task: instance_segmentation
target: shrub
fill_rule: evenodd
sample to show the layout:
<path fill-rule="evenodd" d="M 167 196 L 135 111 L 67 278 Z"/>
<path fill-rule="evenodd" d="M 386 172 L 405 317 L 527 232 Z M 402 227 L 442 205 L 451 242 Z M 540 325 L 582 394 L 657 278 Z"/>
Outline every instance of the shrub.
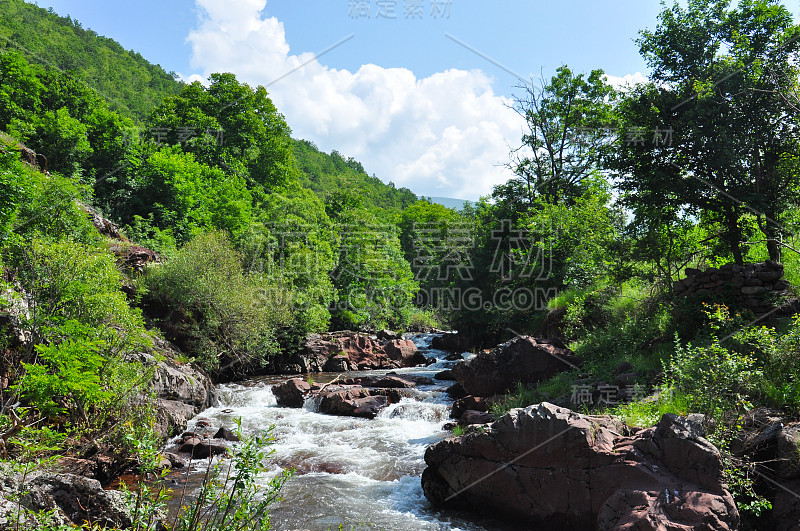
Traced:
<path fill-rule="evenodd" d="M 232 375 L 246 373 L 279 351 L 276 337 L 280 328 L 291 324 L 291 307 L 284 302 L 292 299 L 283 286 L 272 282 L 260 273 L 244 274 L 240 256 L 223 233 L 213 232 L 197 237 L 179 251 L 165 264 L 150 268 L 145 281 L 151 301 L 166 306 L 171 314 L 165 317 L 181 317 L 177 333 L 182 334 L 189 347 L 207 370 Z"/>

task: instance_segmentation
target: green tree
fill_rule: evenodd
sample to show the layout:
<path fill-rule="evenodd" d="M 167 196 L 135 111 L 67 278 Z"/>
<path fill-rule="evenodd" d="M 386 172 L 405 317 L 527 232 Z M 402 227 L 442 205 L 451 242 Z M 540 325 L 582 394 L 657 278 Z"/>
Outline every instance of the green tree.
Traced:
<path fill-rule="evenodd" d="M 748 234 L 742 215 L 755 213 L 759 227 L 769 241 L 770 258 L 779 259 L 778 236 L 781 228 L 777 221 L 784 210 L 797 201 L 800 175 L 797 170 L 797 112 L 785 95 L 797 87 L 798 31 L 787 8 L 766 0 L 741 0 L 736 8 L 728 10 L 729 0 L 690 0 L 686 9 L 677 3 L 661 13 L 655 31 L 642 31 L 639 49 L 653 70 L 650 84 L 635 91 L 620 108 L 625 130 L 638 129 L 648 137 L 635 142 L 621 141 L 615 162 L 627 204 L 643 216 L 658 216 L 662 219 L 678 219 L 682 210 L 722 229 L 720 233 L 736 263 L 744 262 L 740 244 Z M 654 205 L 666 203 L 666 209 Z"/>
<path fill-rule="evenodd" d="M 580 195 L 579 187 L 582 181 L 597 171 L 605 151 L 609 145 L 607 127 L 611 124 L 612 102 L 615 96 L 615 90 L 606 83 L 603 70 L 593 70 L 586 79 L 583 74 L 574 74 L 567 66 L 561 66 L 548 83 L 542 82 L 542 87 L 536 87 L 533 82 L 525 87 L 525 95 L 516 99 L 514 108 L 526 121 L 528 130 L 522 138 L 523 145 L 517 150 L 518 154 L 511 166 L 521 181 L 522 190 L 529 206 L 539 194 L 551 202 L 563 197 Z"/>
<path fill-rule="evenodd" d="M 181 143 L 186 151 L 194 153 L 201 162 L 226 168 L 236 168 L 243 165 L 252 181 L 266 187 L 283 184 L 296 171 L 291 146 L 290 129 L 269 98 L 266 89 L 260 86 L 254 89 L 237 81 L 234 75 L 229 73 L 218 73 L 210 75 L 208 88 L 197 82 L 187 85 L 180 95 L 168 98 L 154 111 L 150 120 L 150 133 L 173 145 Z"/>
<path fill-rule="evenodd" d="M 163 148 L 149 156 L 136 170 L 137 194 L 132 200 L 132 211 L 143 217 L 153 216 L 154 225 L 161 229 L 171 229 L 179 245 L 186 242 L 204 230 L 224 230 L 235 237 L 241 235 L 249 226 L 252 215 L 252 198 L 244 179 L 235 174 L 225 172 L 198 162 L 191 153 L 183 153 L 178 146 Z"/>

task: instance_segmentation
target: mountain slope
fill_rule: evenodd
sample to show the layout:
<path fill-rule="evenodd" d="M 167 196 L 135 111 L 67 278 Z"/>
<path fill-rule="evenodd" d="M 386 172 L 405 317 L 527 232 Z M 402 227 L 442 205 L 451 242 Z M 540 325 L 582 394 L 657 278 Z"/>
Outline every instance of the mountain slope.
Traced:
<path fill-rule="evenodd" d="M 84 29 L 79 22 L 68 17 L 61 17 L 53 12 L 21 0 L 1 0 L 0 5 L 0 48 L 14 49 L 23 54 L 29 62 L 36 63 L 66 71 L 98 92 L 108 101 L 112 109 L 139 121 L 143 120 L 165 97 L 178 93 L 184 84 L 176 80 L 175 74 L 166 72 L 162 67 L 150 63 L 138 53 L 126 50 L 118 43 L 112 39 L 101 36 L 89 29 Z"/>

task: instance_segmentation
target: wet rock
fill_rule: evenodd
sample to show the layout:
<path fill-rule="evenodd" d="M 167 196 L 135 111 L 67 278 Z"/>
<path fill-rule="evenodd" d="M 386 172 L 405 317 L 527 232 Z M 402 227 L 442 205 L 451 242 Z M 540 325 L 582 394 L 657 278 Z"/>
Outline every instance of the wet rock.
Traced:
<path fill-rule="evenodd" d="M 272 387 L 272 392 L 276 399 L 278 405 L 282 407 L 288 407 L 299 408 L 303 406 L 306 396 L 311 392 L 311 384 L 300 378 L 294 378 L 283 383 Z"/>
<path fill-rule="evenodd" d="M 519 336 L 489 351 L 481 352 L 472 360 L 455 365 L 453 372 L 457 380 L 467 394 L 478 396 L 489 396 L 506 393 L 519 383 L 527 384 L 540 382 L 557 374 L 580 366 L 583 362 L 568 349 L 555 345 L 552 340 L 540 339 L 524 336 Z"/>
<path fill-rule="evenodd" d="M 722 461 L 716 448 L 700 436 L 703 427 L 688 419 L 665 415 L 656 427 L 627 436 L 623 425 L 614 418 L 585 416 L 547 403 L 513 410 L 490 425 L 488 432 L 472 431 L 457 439 L 447 439 L 428 448 L 424 457 L 428 467 L 421 476 L 424 493 L 434 505 L 472 510 L 479 508 L 507 518 L 521 521 L 534 528 L 626 530 L 687 529 L 724 531 L 738 529 L 739 517 L 735 503 L 722 482 Z"/>
<path fill-rule="evenodd" d="M 164 452 L 164 456 L 170 463 L 170 467 L 174 469 L 181 469 L 187 466 L 187 462 L 175 453 L 169 452 Z"/>
<path fill-rule="evenodd" d="M 456 400 L 467 396 L 467 393 L 459 382 L 457 382 L 450 386 L 446 391 L 448 395 L 452 398 Z"/>
<path fill-rule="evenodd" d="M 201 439 L 197 437 L 192 437 L 183 441 L 178 450 L 181 453 L 189 454 L 192 459 L 206 459 L 212 456 L 223 455 L 228 453 L 228 447 L 222 443 L 214 440 L 206 439 Z"/>
<path fill-rule="evenodd" d="M 216 433 L 213 437 L 215 439 L 221 439 L 230 442 L 239 442 L 240 440 L 239 436 L 235 433 L 222 426 Z"/>
<path fill-rule="evenodd" d="M 375 395 L 368 390 L 360 387 L 352 387 L 326 392 L 321 395 L 321 399 L 319 405 L 319 412 L 330 415 L 360 417 L 370 419 L 375 418 L 380 410 L 389 404 L 389 397 L 384 395 Z"/>
<path fill-rule="evenodd" d="M 203 443 L 202 439 L 198 437 L 193 436 L 183 440 L 181 444 L 177 450 L 181 453 L 193 453 L 194 449 L 198 446 Z"/>

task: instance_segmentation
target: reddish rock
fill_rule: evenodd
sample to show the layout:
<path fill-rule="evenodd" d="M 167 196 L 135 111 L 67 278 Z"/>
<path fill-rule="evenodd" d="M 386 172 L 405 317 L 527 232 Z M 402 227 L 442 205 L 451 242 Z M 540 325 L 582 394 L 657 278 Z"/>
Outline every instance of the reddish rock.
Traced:
<path fill-rule="evenodd" d="M 411 340 L 393 340 L 383 346 L 383 350 L 391 360 L 400 361 L 404 367 L 411 367 L 425 363 L 426 359 L 424 355 L 418 351 L 416 346 Z"/>
<path fill-rule="evenodd" d="M 416 383 L 412 381 L 392 374 L 393 375 L 377 376 L 371 376 L 347 379 L 342 381 L 342 385 L 358 385 L 363 387 L 376 388 L 383 388 L 387 389 L 396 388 L 412 388 L 416 386 Z"/>
<path fill-rule="evenodd" d="M 556 344 L 552 340 L 538 339 L 527 336 L 519 336 L 491 350 L 482 352 L 470 361 L 457 364 L 452 370 L 456 379 L 467 394 L 478 396 L 491 396 L 497 394 L 503 394 L 515 387 L 519 382 L 526 384 L 539 382 L 560 373 L 580 366 L 583 362 L 572 351 Z"/>
<path fill-rule="evenodd" d="M 718 450 L 701 436 L 702 427 L 687 419 L 666 414 L 656 427 L 625 437 L 623 424 L 613 418 L 584 416 L 548 403 L 513 410 L 492 424 L 487 432 L 473 432 L 456 439 L 447 439 L 428 448 L 424 457 L 428 467 L 422 475 L 424 494 L 434 505 L 468 509 L 481 508 L 494 514 L 521 521 L 534 528 L 626 530 L 695 530 L 722 531 L 738 529 L 739 517 L 734 501 L 723 485 L 722 462 Z"/>
<path fill-rule="evenodd" d="M 288 407 L 299 408 L 303 406 L 305 398 L 311 390 L 311 385 L 307 382 L 300 378 L 294 378 L 283 383 L 272 387 L 272 392 L 279 406 L 284 407 Z"/>
<path fill-rule="evenodd" d="M 341 388 L 328 392 L 323 392 L 319 405 L 319 413 L 341 416 L 349 416 L 373 419 L 381 409 L 389 404 L 389 396 L 373 394 L 371 391 L 360 387 L 350 387 L 348 388 Z"/>

